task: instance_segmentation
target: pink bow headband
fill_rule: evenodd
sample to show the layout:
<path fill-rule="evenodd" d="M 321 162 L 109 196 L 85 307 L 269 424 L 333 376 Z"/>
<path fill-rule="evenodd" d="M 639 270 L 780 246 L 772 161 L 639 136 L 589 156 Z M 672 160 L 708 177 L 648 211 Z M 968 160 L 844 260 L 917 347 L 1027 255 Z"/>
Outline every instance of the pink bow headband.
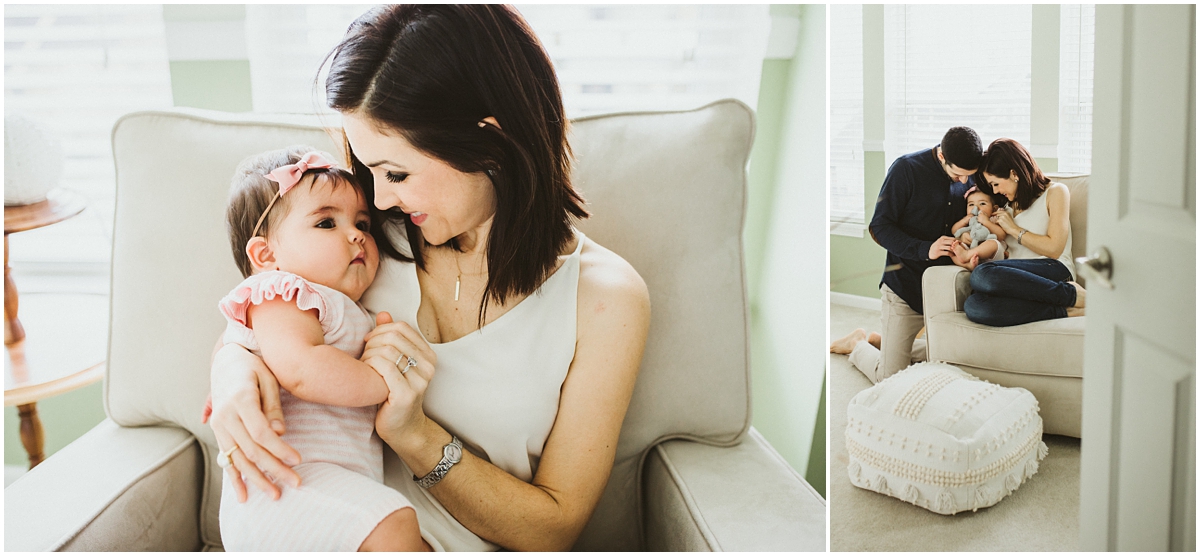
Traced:
<path fill-rule="evenodd" d="M 316 151 L 304 154 L 298 162 L 282 166 L 264 175 L 269 180 L 279 184 L 277 195 L 272 199 L 258 220 L 251 236 L 256 237 L 263 222 L 276 202 L 286 193 L 299 183 L 307 171 L 311 169 L 327 169 L 335 166 Z"/>
<path fill-rule="evenodd" d="M 973 186 L 967 190 L 964 194 L 964 199 L 968 198 L 971 193 L 978 191 L 978 188 L 975 186 Z"/>

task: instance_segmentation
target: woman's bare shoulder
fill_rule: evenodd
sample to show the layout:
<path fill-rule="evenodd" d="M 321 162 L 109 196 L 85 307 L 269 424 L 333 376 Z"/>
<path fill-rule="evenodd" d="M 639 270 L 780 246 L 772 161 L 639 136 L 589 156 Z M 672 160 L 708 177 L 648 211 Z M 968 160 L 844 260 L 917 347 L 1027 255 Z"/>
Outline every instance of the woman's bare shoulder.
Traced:
<path fill-rule="evenodd" d="M 1047 187 L 1045 194 L 1048 208 L 1052 205 L 1055 207 L 1069 207 L 1070 199 L 1070 190 L 1066 185 L 1060 182 L 1051 182 Z"/>
<path fill-rule="evenodd" d="M 649 318 L 649 294 L 645 282 L 632 265 L 616 253 L 600 245 L 589 238 L 584 237 L 580 257 L 579 288 L 578 292 L 581 317 L 595 316 L 615 311 L 621 319 L 640 318 Z M 584 317 L 580 323 L 588 321 Z"/>
<path fill-rule="evenodd" d="M 1052 182 L 1046 187 L 1047 194 L 1053 196 L 1050 198 L 1066 196 L 1068 199 L 1070 195 L 1070 189 L 1064 184 L 1060 182 Z"/>

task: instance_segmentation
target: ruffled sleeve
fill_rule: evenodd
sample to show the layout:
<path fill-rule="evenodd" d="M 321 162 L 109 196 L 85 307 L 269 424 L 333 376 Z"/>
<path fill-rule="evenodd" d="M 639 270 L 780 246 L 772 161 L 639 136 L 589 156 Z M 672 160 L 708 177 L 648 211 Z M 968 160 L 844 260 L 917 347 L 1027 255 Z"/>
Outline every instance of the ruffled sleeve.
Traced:
<path fill-rule="evenodd" d="M 251 305 L 258 305 L 266 301 L 279 297 L 286 301 L 293 302 L 302 310 L 316 309 L 323 328 L 327 326 L 328 306 L 324 297 L 313 284 L 295 274 L 281 271 L 270 271 L 250 276 L 236 287 L 218 303 L 223 315 L 231 321 L 246 327 L 246 316 Z"/>

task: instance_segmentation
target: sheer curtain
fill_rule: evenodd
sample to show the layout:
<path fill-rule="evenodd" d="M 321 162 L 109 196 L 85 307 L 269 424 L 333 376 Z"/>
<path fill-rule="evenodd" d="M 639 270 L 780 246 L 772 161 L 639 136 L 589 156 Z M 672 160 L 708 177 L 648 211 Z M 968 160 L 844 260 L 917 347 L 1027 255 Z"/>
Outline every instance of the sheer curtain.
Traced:
<path fill-rule="evenodd" d="M 34 121 L 61 143 L 64 156 L 60 187 L 82 194 L 88 200 L 88 209 L 79 216 L 55 225 L 18 234 L 11 242 L 10 260 L 28 269 L 42 264 L 72 272 L 84 271 L 107 273 L 116 182 L 109 136 L 117 118 L 131 111 L 171 107 L 172 97 L 161 5 L 9 5 L 4 6 L 5 67 L 4 72 L 5 113 Z"/>
<path fill-rule="evenodd" d="M 611 111 L 692 108 L 729 96 L 755 106 L 770 20 L 767 5 L 671 5 L 661 6 L 517 5 L 545 46 L 553 61 L 561 83 L 568 115 L 574 117 Z M 368 5 L 247 5 L 246 30 L 255 112 L 302 112 L 325 111 L 322 74 L 313 90 L 314 77 L 324 56 L 336 45 L 351 22 L 368 9 Z"/>

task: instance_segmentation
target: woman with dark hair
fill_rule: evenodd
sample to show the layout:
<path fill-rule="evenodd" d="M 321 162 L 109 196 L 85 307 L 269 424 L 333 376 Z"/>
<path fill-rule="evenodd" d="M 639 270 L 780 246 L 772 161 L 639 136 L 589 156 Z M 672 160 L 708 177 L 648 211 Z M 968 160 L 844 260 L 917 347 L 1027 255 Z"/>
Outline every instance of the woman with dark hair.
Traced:
<path fill-rule="evenodd" d="M 1007 260 L 980 262 L 971 274 L 970 281 L 973 292 L 964 303 L 964 310 L 971 321 L 993 326 L 1008 326 L 1056 318 L 1083 315 L 1086 292 L 1075 280 L 1075 271 L 1071 255 L 1072 240 L 1069 217 L 1070 191 L 1064 184 L 1052 182 L 1041 172 L 1030 153 L 1015 140 L 1002 138 L 994 141 L 987 149 L 979 169 L 980 183 L 997 195 L 1006 198 L 1014 212 L 996 210 L 991 219 L 1006 232 Z"/>
<path fill-rule="evenodd" d="M 620 428 L 631 397 L 649 325 L 649 297 L 643 280 L 626 261 L 575 231 L 571 222 L 588 216 L 583 200 L 571 184 L 567 123 L 555 72 L 539 41 L 513 7 L 406 5 L 377 8 L 358 19 L 331 55 L 326 89 L 330 106 L 342 113 L 350 166 L 375 208 L 371 230 L 386 257 L 362 303 L 380 315 L 361 358 L 382 374 L 392 394 L 377 412 L 376 431 L 399 457 L 400 472 L 413 480 L 388 481 L 414 503 L 423 538 L 436 548 L 452 550 L 566 550 L 572 546 L 599 501 L 613 463 Z M 225 346 L 213 359 L 213 427 L 222 450 L 232 450 L 231 476 L 244 492 L 242 478 L 277 497 L 280 491 L 269 476 L 295 488 L 298 453 L 279 438 L 284 429 L 278 403 L 278 385 L 260 359 L 236 346 Z"/>

